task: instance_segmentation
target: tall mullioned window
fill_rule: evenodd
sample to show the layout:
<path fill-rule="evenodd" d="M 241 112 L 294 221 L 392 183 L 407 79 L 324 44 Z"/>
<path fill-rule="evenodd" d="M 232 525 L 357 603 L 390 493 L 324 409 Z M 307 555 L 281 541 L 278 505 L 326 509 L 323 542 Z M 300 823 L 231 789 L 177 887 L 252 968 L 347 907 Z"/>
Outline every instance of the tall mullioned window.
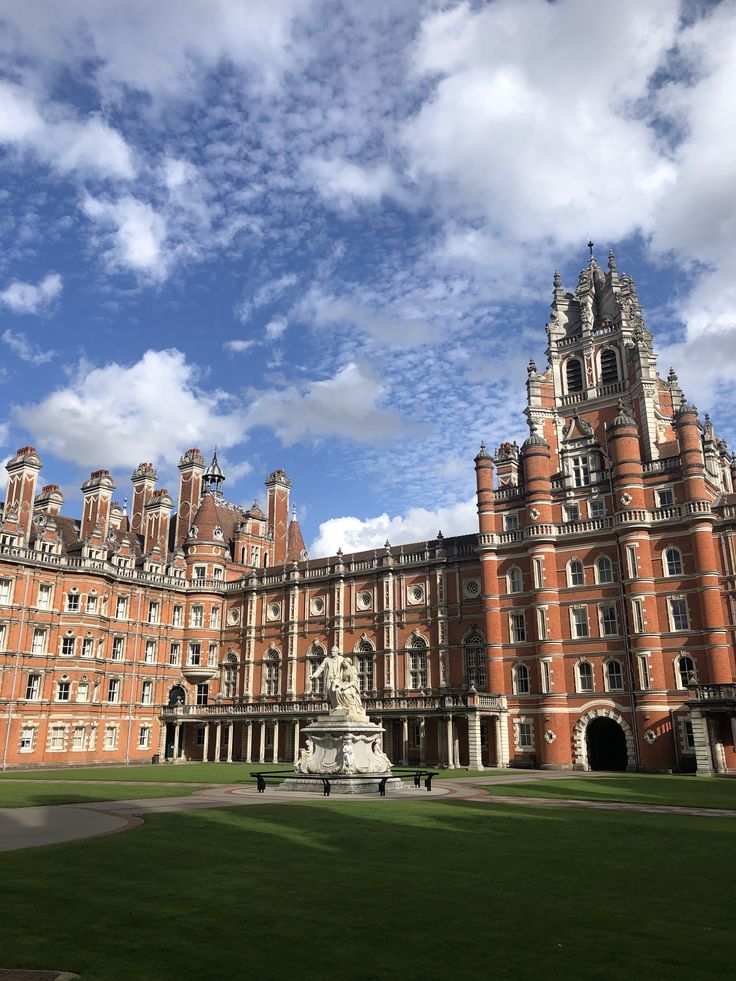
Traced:
<path fill-rule="evenodd" d="M 411 641 L 409 656 L 409 687 L 413 689 L 418 689 L 427 687 L 428 683 L 428 655 L 426 642 L 422 638 L 416 637 Z"/>
<path fill-rule="evenodd" d="M 373 648 L 369 641 L 365 640 L 358 645 L 357 669 L 360 691 L 373 691 L 375 688 L 375 653 Z"/>
<path fill-rule="evenodd" d="M 477 631 L 467 636 L 464 642 L 464 658 L 465 680 L 466 686 L 474 685 L 476 689 L 483 691 L 487 689 L 486 647 L 484 639 Z"/>

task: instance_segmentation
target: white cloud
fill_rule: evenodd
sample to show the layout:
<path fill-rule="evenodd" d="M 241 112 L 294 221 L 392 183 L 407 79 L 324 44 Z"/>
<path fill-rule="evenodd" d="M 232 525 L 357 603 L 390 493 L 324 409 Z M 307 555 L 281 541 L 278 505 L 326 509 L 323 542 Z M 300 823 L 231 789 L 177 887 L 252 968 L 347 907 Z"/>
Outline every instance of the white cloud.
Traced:
<path fill-rule="evenodd" d="M 247 418 L 249 427 L 264 425 L 272 428 L 286 446 L 311 437 L 334 436 L 362 442 L 384 442 L 398 435 L 404 429 L 399 414 L 391 410 L 380 408 L 377 404 L 385 393 L 384 386 L 356 363 L 348 363 L 329 379 L 311 382 L 300 388 L 293 386 L 278 392 L 272 391 L 258 398 L 248 409 Z"/>
<path fill-rule="evenodd" d="M 234 354 L 243 353 L 252 348 L 255 344 L 254 340 L 233 339 L 223 343 L 223 348 L 227 351 Z"/>
<path fill-rule="evenodd" d="M 302 0 L 250 0 L 246 5 L 236 0 L 188 0 L 184 10 L 179 0 L 159 0 L 155 3 L 133 2 L 100 5 L 94 0 L 66 0 L 62 5 L 52 0 L 38 0 L 31 5 L 17 2 L 3 5 L 3 18 L 9 28 L 5 45 L 8 53 L 23 49 L 29 56 L 64 66 L 78 61 L 93 65 L 97 80 L 110 98 L 125 88 L 146 93 L 155 98 L 176 98 L 195 93 L 204 71 L 226 60 L 256 72 L 262 84 L 273 85 L 290 62 L 292 20 L 303 6 Z"/>
<path fill-rule="evenodd" d="M 318 288 L 313 288 L 300 302 L 299 309 L 302 316 L 318 326 L 338 326 L 348 328 L 357 328 L 382 343 L 403 347 L 425 343 L 433 338 L 434 331 L 425 318 L 417 316 L 403 309 L 403 305 L 399 300 L 389 309 L 373 309 L 364 303 L 341 297 L 335 297 L 323 292 Z"/>
<path fill-rule="evenodd" d="M 288 322 L 285 317 L 275 317 L 266 324 L 264 331 L 267 340 L 277 340 L 283 335 L 287 328 Z"/>
<path fill-rule="evenodd" d="M 30 341 L 24 333 L 20 332 L 16 332 L 6 329 L 2 335 L 2 341 L 23 361 L 37 366 L 48 362 L 55 357 L 55 352 L 51 350 L 44 351 L 37 345 Z"/>
<path fill-rule="evenodd" d="M 235 313 L 242 323 L 247 323 L 254 310 L 271 303 L 280 297 L 298 281 L 295 273 L 287 273 L 266 282 L 256 290 L 252 297 L 244 299 L 236 308 Z"/>
<path fill-rule="evenodd" d="M 318 534 L 309 551 L 315 557 L 335 554 L 338 548 L 348 553 L 382 547 L 387 539 L 394 545 L 434 539 L 439 531 L 446 536 L 475 533 L 478 527 L 475 497 L 467 501 L 433 510 L 421 508 L 410 508 L 405 514 L 391 517 L 385 513 L 365 520 L 350 516 L 331 519 L 320 524 Z"/>
<path fill-rule="evenodd" d="M 14 407 L 15 420 L 32 434 L 38 445 L 46 447 L 57 456 L 81 466 L 134 467 L 142 460 L 175 464 L 182 451 L 192 446 L 232 446 L 242 441 L 244 432 L 241 414 L 226 394 L 219 391 L 205 391 L 200 388 L 198 371 L 179 350 L 149 350 L 135 364 L 128 365 L 112 362 L 100 367 L 80 365 L 68 386 L 57 389 L 40 402 Z"/>
<path fill-rule="evenodd" d="M 135 169 L 133 153 L 123 137 L 100 117 L 93 114 L 84 119 L 78 119 L 68 110 L 50 102 L 45 108 L 45 114 L 38 107 L 29 93 L 9 82 L 0 81 L 0 143 L 8 144 L 21 151 L 33 152 L 43 161 L 62 174 L 77 173 L 81 176 L 92 174 L 128 179 L 134 177 Z"/>
<path fill-rule="evenodd" d="M 10 427 L 9 423 L 5 422 L 0 422 L 0 446 L 5 446 L 8 441 L 10 433 Z M 4 470 L 4 464 L 3 467 Z"/>
<path fill-rule="evenodd" d="M 38 284 L 34 284 L 16 280 L 0 292 L 0 302 L 9 308 L 15 313 L 28 314 L 35 314 L 47 307 L 60 293 L 63 285 L 61 276 L 56 273 L 50 273 L 41 280 Z"/>
<path fill-rule="evenodd" d="M 385 196 L 391 194 L 398 196 L 400 192 L 397 180 L 391 169 L 385 164 L 378 164 L 372 167 L 365 166 L 343 159 L 331 159 L 311 158 L 304 161 L 302 168 L 307 179 L 325 197 L 345 206 L 358 202 L 377 203 Z"/>
<path fill-rule="evenodd" d="M 103 240 L 108 243 L 107 259 L 112 267 L 119 267 L 157 279 L 165 277 L 168 261 L 164 249 L 166 234 L 166 219 L 148 204 L 131 196 L 125 196 L 114 202 L 99 200 L 87 194 L 82 205 L 84 213 L 101 228 Z"/>
<path fill-rule="evenodd" d="M 411 173 L 447 214 L 458 213 L 476 222 L 482 217 L 503 246 L 508 242 L 548 240 L 564 245 L 585 241 L 593 223 L 598 236 L 615 241 L 639 227 L 651 227 L 652 208 L 674 181 L 674 167 L 659 150 L 654 132 L 629 105 L 629 100 L 645 97 L 649 80 L 675 37 L 679 12 L 676 0 L 654 0 L 646 5 L 630 0 L 605 8 L 579 0 L 554 5 L 541 0 L 502 0 L 477 8 L 465 3 L 425 18 L 414 53 L 416 76 L 434 80 L 434 92 L 402 130 Z"/>

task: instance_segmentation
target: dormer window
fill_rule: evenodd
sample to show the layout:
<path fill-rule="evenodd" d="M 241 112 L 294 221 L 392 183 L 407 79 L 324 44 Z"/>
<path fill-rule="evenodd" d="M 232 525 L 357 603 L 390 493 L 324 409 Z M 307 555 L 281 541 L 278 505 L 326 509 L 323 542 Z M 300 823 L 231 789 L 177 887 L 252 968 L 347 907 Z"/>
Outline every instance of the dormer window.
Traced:
<path fill-rule="evenodd" d="M 582 391 L 583 387 L 583 374 L 581 361 L 576 358 L 569 358 L 566 364 L 566 373 L 567 391 L 570 393 Z"/>

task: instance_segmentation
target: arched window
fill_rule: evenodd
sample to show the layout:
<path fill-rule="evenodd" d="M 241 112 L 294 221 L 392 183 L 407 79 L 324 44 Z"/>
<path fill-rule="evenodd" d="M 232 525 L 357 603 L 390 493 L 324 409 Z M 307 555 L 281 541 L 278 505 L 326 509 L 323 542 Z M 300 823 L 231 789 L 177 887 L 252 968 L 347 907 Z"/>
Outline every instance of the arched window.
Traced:
<path fill-rule="evenodd" d="M 608 347 L 601 354 L 600 362 L 601 368 L 601 384 L 606 385 L 614 383 L 619 380 L 618 363 L 616 352 Z"/>
<path fill-rule="evenodd" d="M 487 689 L 486 648 L 484 639 L 476 630 L 467 635 L 463 643 L 464 655 L 464 671 L 465 683 L 468 687 L 474 685 L 476 689 L 483 691 Z"/>
<path fill-rule="evenodd" d="M 586 661 L 580 661 L 576 667 L 578 687 L 578 692 L 592 692 L 594 689 L 594 681 L 592 665 Z"/>
<path fill-rule="evenodd" d="M 279 692 L 279 680 L 280 658 L 279 653 L 275 648 L 271 647 L 264 653 L 263 660 L 263 693 L 268 696 L 276 696 Z"/>
<path fill-rule="evenodd" d="M 409 687 L 413 689 L 427 688 L 428 684 L 428 655 L 426 642 L 420 637 L 416 636 L 411 639 L 409 646 Z"/>
<path fill-rule="evenodd" d="M 309 692 L 312 694 L 324 694 L 324 674 L 320 674 L 317 678 L 310 677 L 326 657 L 324 648 L 320 644 L 315 642 L 310 649 L 307 660 L 307 666 L 309 673 Z"/>
<path fill-rule="evenodd" d="M 680 576 L 683 572 L 683 566 L 681 553 L 677 548 L 671 547 L 664 552 L 664 571 L 667 576 Z"/>
<path fill-rule="evenodd" d="M 603 555 L 598 557 L 596 560 L 596 568 L 597 580 L 599 584 L 613 583 L 613 568 L 611 560 L 608 556 Z"/>
<path fill-rule="evenodd" d="M 615 659 L 609 659 L 605 665 L 605 674 L 606 690 L 611 691 L 618 691 L 623 690 L 623 672 L 621 663 Z"/>
<path fill-rule="evenodd" d="M 184 704 L 186 700 L 186 692 L 182 685 L 175 685 L 169 690 L 168 706 L 173 707 Z"/>
<path fill-rule="evenodd" d="M 530 677 L 528 667 L 524 664 L 519 664 L 514 667 L 513 684 L 515 694 L 528 694 L 530 691 Z"/>
<path fill-rule="evenodd" d="M 584 569 L 582 561 L 578 559 L 572 559 L 568 566 L 568 581 L 570 586 L 581 586 L 585 584 Z"/>
<path fill-rule="evenodd" d="M 222 667 L 222 676 L 221 689 L 225 698 L 235 698 L 237 694 L 238 668 L 237 656 L 233 652 L 229 652 Z"/>
<path fill-rule="evenodd" d="M 357 671 L 359 683 L 359 688 L 361 692 L 375 690 L 375 653 L 372 644 L 366 639 L 360 641 L 356 648 L 357 660 Z"/>
<path fill-rule="evenodd" d="M 519 567 L 515 566 L 508 570 L 507 576 L 508 592 L 511 593 L 519 593 L 523 591 L 523 579 L 521 571 Z"/>
<path fill-rule="evenodd" d="M 576 358 L 569 358 L 566 363 L 566 375 L 567 389 L 568 393 L 572 393 L 582 391 L 583 387 L 583 377 L 582 364 L 580 360 Z"/>
<path fill-rule="evenodd" d="M 693 659 L 687 655 L 680 655 L 676 661 L 676 672 L 678 688 L 684 689 L 697 682 L 695 663 Z"/>

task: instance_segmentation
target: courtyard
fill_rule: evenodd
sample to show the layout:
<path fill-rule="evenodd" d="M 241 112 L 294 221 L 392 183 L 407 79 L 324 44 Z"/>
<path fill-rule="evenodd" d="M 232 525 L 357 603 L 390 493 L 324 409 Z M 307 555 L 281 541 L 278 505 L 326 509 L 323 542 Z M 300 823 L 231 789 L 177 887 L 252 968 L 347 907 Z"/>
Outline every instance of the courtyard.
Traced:
<path fill-rule="evenodd" d="M 181 767 L 6 774 L 0 781 L 0 803 L 33 806 L 69 795 L 82 807 L 91 800 L 143 814 L 143 823 L 131 830 L 75 842 L 0 853 L 5 912 L 0 925 L 1 967 L 62 969 L 99 980 L 258 977 L 438 978 L 442 977 L 563 978 L 584 977 L 717 978 L 729 971 L 732 955 L 730 913 L 736 898 L 728 855 L 733 855 L 736 807 L 736 781 L 630 775 L 540 778 L 540 774 L 491 773 L 438 780 L 436 792 L 414 791 L 381 800 L 289 799 L 271 788 L 259 798 L 245 769 Z M 632 809 L 659 805 L 682 809 L 671 813 Z M 539 802 L 509 802 L 514 793 Z M 585 810 L 587 800 L 612 803 Z M 579 796 L 582 806 L 558 806 Z M 156 797 L 175 790 L 179 798 Z"/>

